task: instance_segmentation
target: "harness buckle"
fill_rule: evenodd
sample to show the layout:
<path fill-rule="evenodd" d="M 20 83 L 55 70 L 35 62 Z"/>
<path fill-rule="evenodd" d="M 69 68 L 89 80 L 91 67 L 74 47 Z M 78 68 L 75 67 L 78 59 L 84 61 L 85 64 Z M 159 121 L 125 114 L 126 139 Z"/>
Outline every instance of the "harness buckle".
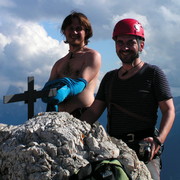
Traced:
<path fill-rule="evenodd" d="M 126 135 L 128 136 L 126 137 L 128 137 L 132 138 L 127 141 L 129 142 L 134 142 L 135 138 L 135 135 L 131 133 L 130 133 Z"/>

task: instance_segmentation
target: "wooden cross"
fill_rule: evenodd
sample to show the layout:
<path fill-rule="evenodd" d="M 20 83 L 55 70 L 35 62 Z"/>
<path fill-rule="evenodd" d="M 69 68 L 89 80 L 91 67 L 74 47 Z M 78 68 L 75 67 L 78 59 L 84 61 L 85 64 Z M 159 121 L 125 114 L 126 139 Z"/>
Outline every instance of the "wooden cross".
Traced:
<path fill-rule="evenodd" d="M 36 99 L 46 97 L 51 97 L 56 95 L 57 91 L 57 89 L 55 88 L 49 90 L 43 91 L 38 91 L 34 90 L 34 77 L 28 77 L 28 90 L 23 93 L 19 94 L 4 96 L 3 99 L 4 104 L 9 103 L 21 101 L 24 101 L 25 104 L 28 104 L 28 119 L 32 118 L 34 115 L 34 102 L 36 102 Z"/>

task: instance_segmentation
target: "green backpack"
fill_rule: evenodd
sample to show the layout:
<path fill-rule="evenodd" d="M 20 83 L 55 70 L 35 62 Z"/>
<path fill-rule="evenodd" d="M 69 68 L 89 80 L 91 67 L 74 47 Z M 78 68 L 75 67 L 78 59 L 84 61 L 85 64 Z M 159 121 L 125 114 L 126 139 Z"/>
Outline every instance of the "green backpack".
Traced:
<path fill-rule="evenodd" d="M 130 179 L 124 170 L 123 167 L 120 162 L 116 159 L 110 159 L 101 161 L 95 162 L 93 162 L 84 167 L 81 168 L 77 173 L 73 174 L 70 178 L 70 180 L 128 180 Z"/>

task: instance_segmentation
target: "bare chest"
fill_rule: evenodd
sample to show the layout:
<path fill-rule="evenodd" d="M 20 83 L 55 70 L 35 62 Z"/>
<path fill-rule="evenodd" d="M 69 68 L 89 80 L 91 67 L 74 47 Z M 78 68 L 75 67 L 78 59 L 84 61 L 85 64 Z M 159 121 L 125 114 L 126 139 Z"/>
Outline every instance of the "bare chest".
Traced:
<path fill-rule="evenodd" d="M 61 64 L 61 68 L 59 68 L 58 72 L 59 76 L 66 77 L 74 78 L 78 78 L 81 74 L 82 73 L 85 62 L 86 61 L 82 58 L 84 57 L 80 58 L 76 57 L 78 58 L 67 59 Z"/>

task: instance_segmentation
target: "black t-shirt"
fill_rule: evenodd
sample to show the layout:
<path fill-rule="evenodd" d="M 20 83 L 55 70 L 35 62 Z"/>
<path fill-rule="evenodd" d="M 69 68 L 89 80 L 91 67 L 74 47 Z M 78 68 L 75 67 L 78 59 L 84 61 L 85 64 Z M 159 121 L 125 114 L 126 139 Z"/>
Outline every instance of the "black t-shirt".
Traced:
<path fill-rule="evenodd" d="M 130 112 L 137 114 L 146 119 L 145 122 L 139 119 L 131 116 L 119 110 L 113 106 L 111 106 L 110 111 L 111 113 L 109 127 L 110 125 L 110 130 L 109 134 L 115 137 L 122 133 L 127 133 L 132 132 L 139 131 L 155 127 L 157 119 L 158 102 L 172 98 L 168 82 L 162 70 L 156 66 L 145 63 L 141 69 L 132 77 L 128 79 L 124 80 L 118 78 L 118 70 L 114 70 L 107 73 L 102 80 L 97 94 L 96 99 L 106 102 L 107 108 L 109 103 L 109 102 L 117 104 L 124 108 Z"/>

